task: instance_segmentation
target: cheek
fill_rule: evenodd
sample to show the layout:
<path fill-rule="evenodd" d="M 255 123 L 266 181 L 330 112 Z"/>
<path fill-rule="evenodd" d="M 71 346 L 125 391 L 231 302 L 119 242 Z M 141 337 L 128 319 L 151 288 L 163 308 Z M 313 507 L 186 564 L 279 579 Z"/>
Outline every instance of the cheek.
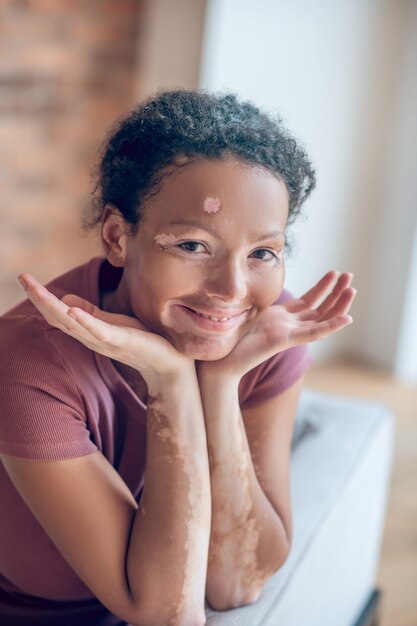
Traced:
<path fill-rule="evenodd" d="M 260 272 L 252 286 L 252 299 L 257 308 L 264 309 L 268 307 L 279 298 L 283 288 L 285 276 L 285 271 L 283 266 L 279 266 L 279 270 L 273 270 L 264 273 Z"/>
<path fill-rule="evenodd" d="M 183 263 L 175 256 L 165 251 L 161 251 L 154 254 L 148 255 L 141 259 L 137 266 L 135 282 L 153 295 L 153 299 L 158 300 L 162 297 L 165 298 L 174 297 L 186 289 L 192 280 L 192 276 L 188 268 L 185 268 Z"/>
<path fill-rule="evenodd" d="M 135 272 L 132 272 L 129 280 L 131 290 L 134 294 L 134 312 L 145 324 L 159 321 L 169 326 L 169 312 L 171 300 L 178 300 L 187 295 L 200 292 L 206 270 L 198 263 L 186 264 L 173 255 L 166 252 L 140 259 L 142 261 L 136 264 Z"/>

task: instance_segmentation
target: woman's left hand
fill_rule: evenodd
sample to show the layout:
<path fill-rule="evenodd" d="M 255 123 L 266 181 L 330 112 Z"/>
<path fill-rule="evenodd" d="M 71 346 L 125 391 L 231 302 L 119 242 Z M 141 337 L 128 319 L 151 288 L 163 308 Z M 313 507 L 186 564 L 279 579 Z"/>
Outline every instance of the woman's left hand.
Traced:
<path fill-rule="evenodd" d="M 306 343 L 323 339 L 353 322 L 352 318 L 347 314 L 357 291 L 350 286 L 353 274 L 343 273 L 339 276 L 337 271 L 330 271 L 311 289 L 299 298 L 290 300 L 280 305 L 273 305 L 263 312 L 227 356 L 217 361 L 200 361 L 197 365 L 198 372 L 221 374 L 240 378 L 247 372 L 274 355 L 289 348 Z M 332 290 L 323 302 L 319 303 L 332 286 Z"/>

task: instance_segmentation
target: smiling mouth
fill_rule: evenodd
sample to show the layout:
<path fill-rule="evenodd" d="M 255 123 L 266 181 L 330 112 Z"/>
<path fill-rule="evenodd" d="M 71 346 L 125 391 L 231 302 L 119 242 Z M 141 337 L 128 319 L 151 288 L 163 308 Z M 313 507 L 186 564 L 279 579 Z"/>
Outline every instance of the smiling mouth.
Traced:
<path fill-rule="evenodd" d="M 236 312 L 238 313 L 233 313 L 232 315 L 224 316 L 218 315 L 218 316 L 206 314 L 199 311 L 191 308 L 184 305 L 181 305 L 185 308 L 194 313 L 204 318 L 217 322 L 223 322 L 228 321 L 237 317 L 241 315 L 244 311 Z"/>
<path fill-rule="evenodd" d="M 207 315 L 195 310 L 190 308 L 191 307 L 184 307 L 196 314 L 204 318 L 208 319 L 212 321 L 221 322 L 227 321 L 233 317 L 235 316 L 223 317 L 218 317 L 211 315 Z"/>

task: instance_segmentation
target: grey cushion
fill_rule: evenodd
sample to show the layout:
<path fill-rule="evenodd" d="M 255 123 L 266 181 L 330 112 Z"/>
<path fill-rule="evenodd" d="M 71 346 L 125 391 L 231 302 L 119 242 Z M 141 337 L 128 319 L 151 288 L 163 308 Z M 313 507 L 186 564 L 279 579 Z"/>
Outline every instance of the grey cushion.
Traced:
<path fill-rule="evenodd" d="M 316 434 L 320 431 L 320 418 L 315 407 L 302 402 L 300 406 L 296 417 L 291 445 L 292 452 L 300 442 L 306 437 Z"/>

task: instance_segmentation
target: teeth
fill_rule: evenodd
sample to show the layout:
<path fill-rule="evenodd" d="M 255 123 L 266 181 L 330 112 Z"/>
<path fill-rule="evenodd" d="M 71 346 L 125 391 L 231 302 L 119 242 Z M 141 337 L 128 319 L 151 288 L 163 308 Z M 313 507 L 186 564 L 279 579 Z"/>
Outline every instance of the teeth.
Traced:
<path fill-rule="evenodd" d="M 212 321 L 220 322 L 229 320 L 230 318 L 226 317 L 222 318 L 214 317 L 216 316 L 211 316 L 195 311 L 198 315 L 205 317 L 206 319 L 210 319 Z"/>

